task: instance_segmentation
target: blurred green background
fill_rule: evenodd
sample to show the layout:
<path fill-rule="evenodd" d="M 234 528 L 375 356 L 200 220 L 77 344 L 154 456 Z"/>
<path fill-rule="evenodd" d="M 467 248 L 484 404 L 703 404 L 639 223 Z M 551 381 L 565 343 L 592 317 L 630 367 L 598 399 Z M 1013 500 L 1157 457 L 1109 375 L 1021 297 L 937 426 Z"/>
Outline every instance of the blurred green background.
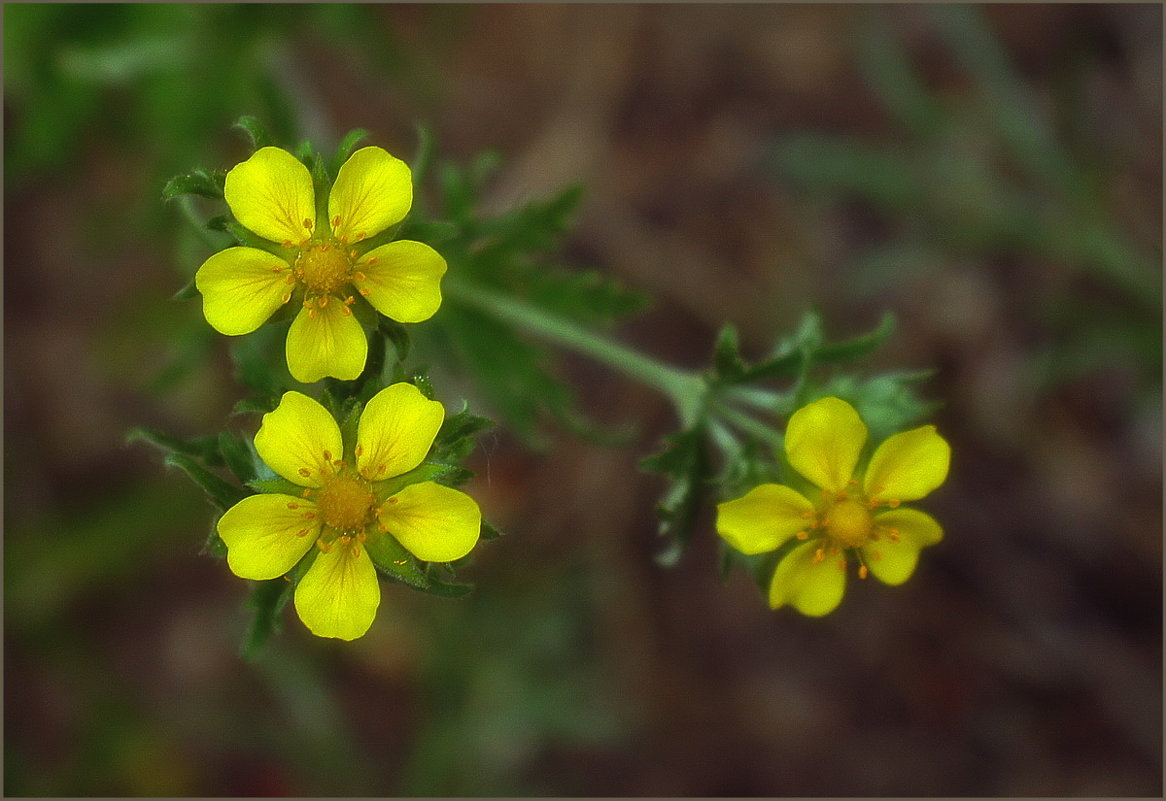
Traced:
<path fill-rule="evenodd" d="M 1159 796 L 1162 792 L 1162 405 L 1161 401 L 1162 11 L 1159 5 L 588 5 L 4 5 L 5 163 L 5 794 L 10 795 L 615 795 L 619 796 L 946 795 Z M 199 303 L 170 301 L 209 252 L 175 206 L 160 202 L 165 179 L 196 166 L 227 169 L 248 153 L 229 125 L 241 114 L 256 115 L 289 144 L 308 136 L 327 150 L 351 127 L 408 160 L 417 121 L 431 125 L 443 156 L 465 161 L 489 148 L 505 159 L 487 203 L 498 211 L 584 181 L 588 190 L 564 259 L 603 270 L 656 298 L 651 310 L 619 330 L 623 340 L 683 366 L 701 367 L 722 321 L 737 323 L 746 351 L 761 348 L 816 302 L 834 336 L 862 333 L 891 308 L 901 327 L 873 367 L 939 369 L 924 391 L 947 404 L 935 420 L 955 449 L 951 480 L 925 504 L 949 535 L 901 589 L 854 582 L 839 612 L 819 621 L 770 611 L 743 573 L 719 583 L 712 509 L 680 566 L 664 571 L 653 563 L 657 480 L 634 465 L 674 423 L 664 400 L 574 356 L 561 361 L 594 417 L 613 424 L 637 421 L 636 452 L 553 433 L 546 452 L 528 452 L 505 430 L 485 437 L 469 489 L 508 536 L 485 547 L 464 577 L 479 584 L 471 601 L 447 601 L 388 586 L 373 630 L 354 644 L 313 639 L 294 617 L 255 665 L 237 658 L 247 585 L 198 552 L 213 518 L 200 492 L 143 445 L 123 446 L 126 430 L 143 424 L 190 436 L 218 430 L 239 395 L 223 340 L 202 321 Z"/>

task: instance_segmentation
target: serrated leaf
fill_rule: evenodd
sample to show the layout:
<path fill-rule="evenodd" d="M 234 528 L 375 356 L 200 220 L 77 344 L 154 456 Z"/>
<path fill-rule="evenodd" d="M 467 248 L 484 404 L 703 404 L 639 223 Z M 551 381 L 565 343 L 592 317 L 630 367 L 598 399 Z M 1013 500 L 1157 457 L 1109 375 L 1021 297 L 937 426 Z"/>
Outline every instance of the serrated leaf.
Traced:
<path fill-rule="evenodd" d="M 242 131 L 247 137 L 251 144 L 253 150 L 258 150 L 264 147 L 273 146 L 275 143 L 263 124 L 255 117 L 247 115 L 241 117 L 233 124 L 232 128 Z"/>
<path fill-rule="evenodd" d="M 815 360 L 820 363 L 829 363 L 836 364 L 855 360 L 872 352 L 882 345 L 894 332 L 896 325 L 896 319 L 894 314 L 890 312 L 885 312 L 877 327 L 869 333 L 848 341 L 818 348 L 815 354 Z"/>
<path fill-rule="evenodd" d="M 219 559 L 225 559 L 228 552 L 227 546 L 218 534 L 216 526 L 213 524 L 207 538 L 200 552 L 204 555 Z"/>
<path fill-rule="evenodd" d="M 706 466 L 706 458 L 703 429 L 697 427 L 665 437 L 665 446 L 661 451 L 641 461 L 641 469 L 662 473 L 670 480 L 657 507 L 657 514 L 660 519 L 658 534 L 669 539 L 669 545 L 656 559 L 661 565 L 671 566 L 678 560 L 690 537 L 703 490 Z"/>
<path fill-rule="evenodd" d="M 240 655 L 247 661 L 253 661 L 259 654 L 271 636 L 279 631 L 281 627 L 280 614 L 292 596 L 293 586 L 292 582 L 282 577 L 274 580 L 255 582 L 246 603 L 253 611 L 252 617 L 242 643 Z"/>
<path fill-rule="evenodd" d="M 168 466 L 176 467 L 183 471 L 198 485 L 206 492 L 212 501 L 221 511 L 225 511 L 249 495 L 245 491 L 232 485 L 211 472 L 188 456 L 178 453 L 169 453 L 163 462 Z"/>
<path fill-rule="evenodd" d="M 218 200 L 222 200 L 224 196 L 223 192 L 225 173 L 217 171 L 213 173 L 203 169 L 195 169 L 190 172 L 170 178 L 164 186 L 162 194 L 165 201 L 184 195 L 195 195 Z"/>

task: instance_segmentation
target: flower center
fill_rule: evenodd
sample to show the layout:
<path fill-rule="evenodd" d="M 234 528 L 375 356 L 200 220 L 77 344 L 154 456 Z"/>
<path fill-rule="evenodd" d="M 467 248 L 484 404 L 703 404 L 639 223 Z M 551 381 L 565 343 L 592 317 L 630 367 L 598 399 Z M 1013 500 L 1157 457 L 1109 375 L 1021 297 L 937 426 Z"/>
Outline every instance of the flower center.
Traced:
<path fill-rule="evenodd" d="M 847 497 L 834 503 L 826 512 L 824 521 L 826 534 L 843 548 L 857 547 L 865 544 L 872 538 L 873 528 L 873 517 L 867 506 Z"/>
<path fill-rule="evenodd" d="M 357 477 L 344 475 L 338 475 L 328 479 L 319 491 L 318 508 L 325 524 L 341 532 L 362 530 L 369 521 L 371 512 L 375 504 L 375 497 L 369 487 L 368 483 Z"/>
<path fill-rule="evenodd" d="M 314 243 L 301 251 L 295 262 L 295 273 L 311 294 L 327 295 L 351 281 L 352 260 L 342 247 L 327 243 Z"/>

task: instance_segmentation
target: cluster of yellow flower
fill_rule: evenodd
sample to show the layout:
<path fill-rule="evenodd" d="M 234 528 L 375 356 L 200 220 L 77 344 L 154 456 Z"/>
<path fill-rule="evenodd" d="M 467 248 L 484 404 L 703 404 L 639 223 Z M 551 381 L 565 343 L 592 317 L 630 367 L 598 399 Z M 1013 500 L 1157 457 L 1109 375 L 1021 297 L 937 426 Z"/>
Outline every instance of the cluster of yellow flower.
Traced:
<path fill-rule="evenodd" d="M 464 493 L 428 480 L 399 487 L 392 480 L 423 463 L 446 416 L 442 403 L 426 399 L 412 383 L 395 383 L 378 392 L 363 408 L 354 442 L 344 442 L 338 423 L 320 403 L 298 392 L 285 392 L 277 408 L 265 416 L 255 439 L 256 452 L 273 471 L 302 490 L 299 494 L 267 493 L 249 496 L 225 512 L 217 524 L 231 571 L 245 579 L 266 580 L 284 576 L 315 548 L 311 564 L 295 586 L 294 603 L 299 617 L 315 635 L 349 640 L 362 636 L 371 627 L 381 597 L 374 562 L 392 558 L 386 538 L 391 537 L 420 560 L 446 562 L 466 556 L 478 541 L 482 519 L 476 502 Z M 369 249 L 361 245 L 403 219 L 412 205 L 411 173 L 407 165 L 377 146 L 358 149 L 341 167 L 326 200 L 327 219 L 318 219 L 313 178 L 303 163 L 283 149 L 265 146 L 226 175 L 224 196 L 237 222 L 269 244 L 269 248 L 230 247 L 212 256 L 197 271 L 195 283 L 202 294 L 206 319 L 220 333 L 239 336 L 255 330 L 281 307 L 294 301 L 300 308 L 287 334 L 286 355 L 289 371 L 299 382 L 312 383 L 327 377 L 354 380 L 366 367 L 367 336 L 351 310 L 359 295 L 380 313 L 399 322 L 420 322 L 434 315 L 441 302 L 440 282 L 447 264 L 435 250 L 417 241 L 394 241 Z"/>
<path fill-rule="evenodd" d="M 381 597 L 375 566 L 400 555 L 397 543 L 422 561 L 448 562 L 469 554 L 480 537 L 481 511 L 471 497 L 434 481 L 394 481 L 423 463 L 444 420 L 444 408 L 407 382 L 381 389 L 364 407 L 352 442 L 346 442 L 336 421 L 323 406 L 300 392 L 286 392 L 275 410 L 265 415 L 254 441 L 258 456 L 296 492 L 270 492 L 249 496 L 226 511 L 217 526 L 231 570 L 241 578 L 275 579 L 301 566 L 293 600 L 300 618 L 315 635 L 353 640 L 369 630 Z M 403 220 L 413 203 L 410 168 L 381 148 L 362 147 L 341 166 L 326 198 L 317 198 L 312 174 L 293 154 L 266 146 L 226 174 L 223 195 L 238 223 L 261 240 L 262 247 L 232 246 L 208 258 L 195 276 L 209 324 L 226 335 L 253 332 L 283 306 L 297 309 L 285 342 L 288 370 L 298 382 L 357 378 L 365 368 L 369 344 L 357 314 L 371 309 L 399 322 L 422 322 L 438 311 L 446 261 L 428 245 L 408 240 L 372 245 L 378 235 Z M 844 595 L 848 562 L 853 556 L 861 579 L 871 573 L 886 584 L 902 584 L 913 572 L 921 549 L 942 539 L 942 527 L 930 516 L 900 503 L 920 499 L 942 484 L 949 469 L 950 447 L 931 425 L 886 438 L 857 473 L 869 432 L 854 407 L 839 398 L 824 397 L 799 409 L 789 420 L 783 445 L 797 487 L 765 483 L 717 507 L 717 530 L 727 543 L 745 555 L 780 551 L 768 593 L 772 608 L 789 605 L 812 617 L 833 612 Z"/>

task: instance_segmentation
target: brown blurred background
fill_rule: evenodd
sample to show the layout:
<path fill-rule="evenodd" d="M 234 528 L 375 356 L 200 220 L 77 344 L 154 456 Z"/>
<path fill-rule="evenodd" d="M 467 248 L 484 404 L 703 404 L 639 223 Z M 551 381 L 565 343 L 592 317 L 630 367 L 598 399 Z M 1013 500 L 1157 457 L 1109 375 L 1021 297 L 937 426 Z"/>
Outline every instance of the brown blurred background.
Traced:
<path fill-rule="evenodd" d="M 1162 406 L 1161 402 L 1162 14 L 1160 5 L 833 6 L 829 5 L 39 6 L 5 5 L 5 794 L 16 795 L 1160 796 L 1162 792 Z M 125 431 L 143 423 L 189 437 L 218 430 L 243 390 L 233 379 L 225 343 L 202 320 L 198 303 L 169 301 L 209 252 L 160 192 L 166 178 L 195 166 L 225 169 L 247 155 L 229 124 L 253 113 L 290 142 L 307 136 L 330 148 L 348 128 L 369 128 L 373 142 L 409 159 L 417 120 L 435 130 L 441 156 L 464 161 L 489 148 L 504 158 L 487 203 L 497 211 L 583 181 L 588 189 L 563 261 L 603 270 L 654 297 L 652 309 L 617 330 L 621 339 L 682 367 L 702 367 L 721 322 L 736 322 L 747 354 L 757 355 L 816 303 L 834 337 L 859 335 L 893 309 L 900 328 L 870 369 L 938 368 L 923 393 L 946 404 L 934 420 L 954 447 L 952 478 L 925 504 L 948 532 L 902 588 L 854 582 L 839 611 L 820 621 L 771 610 L 743 573 L 720 583 L 711 507 L 679 566 L 658 568 L 653 509 L 662 483 L 634 466 L 676 424 L 664 399 L 574 355 L 560 362 L 593 417 L 638 428 L 632 445 L 608 448 L 553 429 L 545 452 L 528 451 L 503 429 L 484 437 L 470 490 L 507 537 L 484 546 L 465 577 L 479 586 L 471 601 L 444 601 L 386 585 L 377 623 L 354 644 L 313 639 L 294 617 L 255 665 L 237 657 L 247 585 L 198 551 L 214 516 L 197 489 L 142 445 L 123 446 Z"/>

